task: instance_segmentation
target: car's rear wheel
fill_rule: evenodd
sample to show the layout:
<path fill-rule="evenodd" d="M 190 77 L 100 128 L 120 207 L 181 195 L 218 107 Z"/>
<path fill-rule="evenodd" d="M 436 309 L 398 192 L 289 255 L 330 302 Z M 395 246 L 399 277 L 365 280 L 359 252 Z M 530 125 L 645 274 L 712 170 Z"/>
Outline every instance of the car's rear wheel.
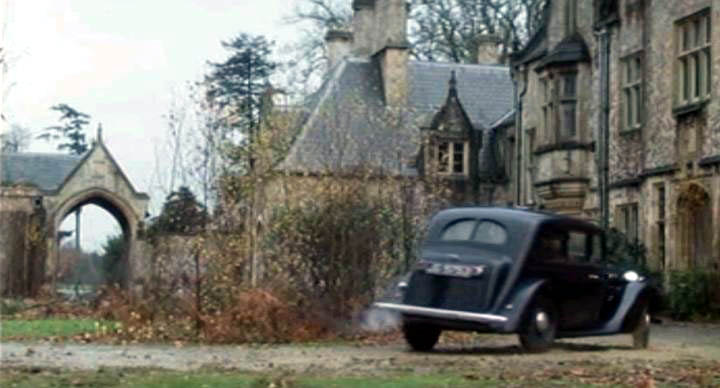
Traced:
<path fill-rule="evenodd" d="M 646 304 L 641 308 L 641 312 L 636 325 L 632 333 L 633 344 L 633 348 L 638 349 L 647 349 L 649 345 L 650 330 L 651 318 Z"/>
<path fill-rule="evenodd" d="M 523 349 L 529 352 L 543 352 L 548 350 L 554 342 L 557 328 L 557 319 L 556 310 L 553 303 L 549 299 L 538 296 L 526 312 L 519 334 L 519 338 Z"/>
<path fill-rule="evenodd" d="M 403 326 L 403 331 L 406 341 L 414 351 L 431 351 L 438 341 L 441 331 L 439 328 L 430 325 L 422 324 L 405 323 Z"/>

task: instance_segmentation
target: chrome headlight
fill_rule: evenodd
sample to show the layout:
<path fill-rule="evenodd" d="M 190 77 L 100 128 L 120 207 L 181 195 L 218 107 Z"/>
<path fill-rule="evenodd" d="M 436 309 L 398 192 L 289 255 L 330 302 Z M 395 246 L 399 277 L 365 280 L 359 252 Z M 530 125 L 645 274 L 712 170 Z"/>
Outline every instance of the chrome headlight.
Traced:
<path fill-rule="evenodd" d="M 637 272 L 633 271 L 628 271 L 623 274 L 623 277 L 626 281 L 631 282 L 640 282 L 644 280 L 644 277 L 640 276 Z"/>

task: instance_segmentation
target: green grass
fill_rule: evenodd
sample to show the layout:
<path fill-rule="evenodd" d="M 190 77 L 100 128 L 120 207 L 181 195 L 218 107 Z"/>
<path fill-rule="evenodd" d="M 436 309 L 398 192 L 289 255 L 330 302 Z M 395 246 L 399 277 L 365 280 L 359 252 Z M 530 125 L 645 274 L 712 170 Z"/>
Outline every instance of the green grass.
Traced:
<path fill-rule="evenodd" d="M 88 333 L 95 333 L 97 329 L 95 324 L 108 326 L 112 324 L 108 322 L 99 322 L 93 319 L 45 319 L 31 320 L 12 319 L 0 321 L 0 339 L 34 339 L 53 336 L 66 337 Z"/>
<path fill-rule="evenodd" d="M 348 377 L 326 378 L 310 378 L 300 379 L 297 383 L 296 387 L 307 388 L 333 387 L 354 388 L 363 388 L 367 387 L 378 388 L 410 388 L 421 387 L 425 388 L 464 387 L 503 387 L 508 383 L 502 383 L 495 380 L 481 379 L 468 379 L 461 376 L 412 375 L 404 375 L 406 376 L 386 377 Z"/>
<path fill-rule="evenodd" d="M 75 386 L 94 387 L 146 387 L 150 388 L 173 387 L 247 387 L 252 388 L 265 385 L 254 385 L 258 380 L 252 377 L 244 375 L 233 375 L 222 373 L 170 372 L 166 371 L 144 370 L 100 369 L 96 371 L 88 371 L 76 372 L 52 370 L 35 370 L 31 368 L 22 370 L 3 370 L 0 374 L 0 386 L 5 387 L 31 388 L 29 387 L 47 388 Z"/>
<path fill-rule="evenodd" d="M 431 388 L 454 387 L 462 388 L 469 387 L 504 387 L 511 383 L 523 383 L 519 381 L 502 381 L 477 377 L 467 378 L 460 375 L 424 375 L 408 374 L 389 377 L 312 377 L 296 376 L 274 377 L 235 372 L 207 371 L 180 372 L 142 369 L 101 369 L 97 371 L 89 371 L 77 372 L 26 368 L 24 369 L 0 369 L 0 386 L 21 388 L 30 387 L 45 388 L 75 386 L 98 387 L 142 387 L 151 388 L 220 387 L 241 387 L 256 388 L 272 386 L 298 388 L 342 387 L 357 388 L 365 387 L 380 388 Z M 531 384 L 535 386 L 570 387 L 592 386 L 560 381 L 544 381 Z"/>

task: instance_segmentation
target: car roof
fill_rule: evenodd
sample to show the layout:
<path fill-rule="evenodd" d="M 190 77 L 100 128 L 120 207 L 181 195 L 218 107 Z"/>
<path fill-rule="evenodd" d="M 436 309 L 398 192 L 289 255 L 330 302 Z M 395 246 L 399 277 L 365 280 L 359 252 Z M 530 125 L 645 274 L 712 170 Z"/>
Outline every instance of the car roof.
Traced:
<path fill-rule="evenodd" d="M 498 207 L 473 206 L 471 207 L 458 207 L 446 209 L 437 213 L 435 217 L 435 222 L 439 222 L 445 224 L 454 220 L 467 217 L 474 218 L 488 218 L 503 223 L 523 224 L 527 229 L 540 224 L 555 224 L 575 227 L 597 231 L 601 231 L 601 228 L 589 221 L 578 218 L 553 213 L 527 209 L 516 208 Z"/>

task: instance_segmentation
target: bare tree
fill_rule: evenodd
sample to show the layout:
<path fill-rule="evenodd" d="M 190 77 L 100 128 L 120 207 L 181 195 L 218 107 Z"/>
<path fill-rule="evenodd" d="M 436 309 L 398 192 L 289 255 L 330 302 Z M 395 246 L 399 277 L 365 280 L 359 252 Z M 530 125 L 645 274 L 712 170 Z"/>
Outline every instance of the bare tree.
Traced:
<path fill-rule="evenodd" d="M 187 83 L 184 87 L 173 91 L 168 111 L 164 116 L 168 125 L 163 140 L 155 147 L 155 166 L 152 179 L 152 185 L 164 198 L 181 186 L 187 186 L 200 195 L 200 202 L 207 208 L 211 208 L 214 201 L 215 183 L 218 171 L 222 166 L 220 147 L 222 141 L 224 117 L 219 107 L 210 100 L 204 98 L 206 92 L 201 84 Z"/>
<path fill-rule="evenodd" d="M 411 0 L 412 8 L 410 18 L 410 37 L 414 57 L 423 60 L 449 61 L 461 63 L 475 63 L 477 56 L 478 38 L 483 35 L 494 35 L 501 39 L 504 56 L 519 48 L 535 33 L 542 23 L 542 19 L 547 0 Z"/>
<path fill-rule="evenodd" d="M 305 95 L 319 85 L 322 75 L 327 72 L 328 62 L 324 39 L 326 32 L 333 29 L 350 30 L 352 11 L 350 7 L 351 0 L 302 0 L 297 3 L 290 16 L 286 17 L 286 22 L 300 27 L 300 36 L 297 42 L 290 48 L 295 54 L 285 63 L 286 73 L 289 79 L 285 80 L 290 92 Z"/>
<path fill-rule="evenodd" d="M 0 137 L 5 133 L 7 126 L 7 119 L 5 115 L 6 86 L 8 69 L 7 58 L 7 46 L 6 37 L 7 33 L 9 5 L 7 0 L 2 0 L 0 3 Z M 0 174 L 2 171 L 2 167 L 0 164 Z M 2 149 L 0 149 L 0 153 L 2 153 Z"/>
<path fill-rule="evenodd" d="M 508 55 L 511 51 L 519 49 L 541 26 L 547 0 L 410 0 L 411 10 L 409 17 L 409 36 L 413 56 L 419 60 L 473 63 L 477 60 L 479 37 L 483 35 L 496 35 L 502 42 L 503 56 Z M 290 91 L 305 95 L 314 90 L 322 76 L 327 72 L 327 59 L 324 42 L 325 33 L 331 29 L 350 30 L 352 15 L 351 0 L 301 0 L 286 21 L 303 27 L 302 34 L 297 44 L 292 48 L 296 54 L 286 65 L 286 74 L 294 74 L 285 82 L 295 87 Z"/>
<path fill-rule="evenodd" d="M 16 124 L 12 124 L 9 131 L 5 133 L 0 133 L 0 153 L 16 153 L 25 151 L 29 146 L 32 138 L 32 134 L 28 128 Z"/>

